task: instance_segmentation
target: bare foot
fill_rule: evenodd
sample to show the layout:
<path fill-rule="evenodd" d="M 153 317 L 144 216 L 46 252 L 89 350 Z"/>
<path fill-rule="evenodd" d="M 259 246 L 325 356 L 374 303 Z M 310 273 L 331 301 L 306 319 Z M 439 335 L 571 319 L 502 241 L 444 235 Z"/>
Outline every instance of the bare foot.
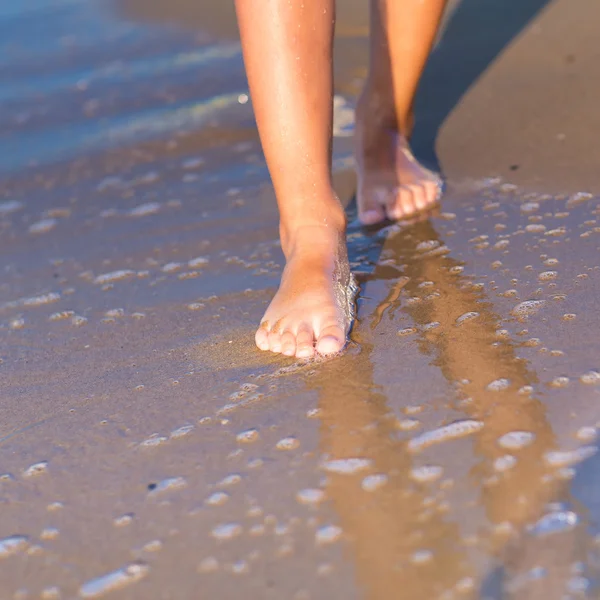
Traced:
<path fill-rule="evenodd" d="M 349 268 L 345 244 L 344 228 L 319 224 L 298 227 L 291 236 L 282 236 L 282 244 L 286 258 L 286 264 L 279 289 L 267 310 L 255 337 L 259 349 L 307 359 L 317 353 L 323 355 L 335 354 L 343 349 L 352 322 L 356 287 Z"/>
<path fill-rule="evenodd" d="M 442 182 L 440 177 L 420 164 L 413 156 L 407 139 L 396 127 L 388 125 L 373 107 L 367 107 L 363 105 L 357 109 L 356 137 L 356 160 L 358 180 L 357 199 L 359 221 L 366 225 L 370 225 L 381 222 L 387 218 L 393 220 L 404 219 L 433 206 L 441 197 Z"/>

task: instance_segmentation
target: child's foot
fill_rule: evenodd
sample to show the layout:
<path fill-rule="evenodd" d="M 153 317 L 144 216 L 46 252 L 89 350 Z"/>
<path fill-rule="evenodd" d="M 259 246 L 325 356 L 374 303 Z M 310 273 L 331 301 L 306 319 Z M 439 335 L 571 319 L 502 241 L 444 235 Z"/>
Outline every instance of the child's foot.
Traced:
<path fill-rule="evenodd" d="M 355 287 L 349 268 L 345 244 L 344 228 L 319 224 L 299 226 L 292 235 L 286 236 L 282 244 L 287 259 L 279 289 L 267 310 L 255 337 L 257 346 L 261 349 L 299 358 L 308 358 L 317 353 L 323 355 L 335 354 L 344 348 L 353 317 Z"/>
<path fill-rule="evenodd" d="M 387 218 L 391 220 L 405 219 L 420 211 L 430 208 L 439 200 L 442 188 L 442 182 L 440 177 L 420 164 L 413 156 L 407 139 L 397 128 L 387 125 L 396 119 L 385 119 L 382 114 L 381 106 L 368 106 L 369 102 L 362 99 L 357 112 L 356 135 L 356 162 L 358 179 L 357 200 L 359 220 L 366 226 L 381 222 Z"/>

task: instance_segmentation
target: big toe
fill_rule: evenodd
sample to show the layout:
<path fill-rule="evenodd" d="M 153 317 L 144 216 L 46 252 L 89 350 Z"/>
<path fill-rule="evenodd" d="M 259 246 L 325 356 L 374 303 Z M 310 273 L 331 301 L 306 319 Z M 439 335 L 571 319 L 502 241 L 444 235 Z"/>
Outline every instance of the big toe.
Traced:
<path fill-rule="evenodd" d="M 324 329 L 321 332 L 317 341 L 316 347 L 317 353 L 324 355 L 330 355 L 341 351 L 345 344 L 345 335 L 343 330 L 338 326 L 331 326 Z"/>
<path fill-rule="evenodd" d="M 259 349 L 265 351 L 269 350 L 268 332 L 265 326 L 261 325 L 257 331 L 255 335 L 255 343 Z"/>
<path fill-rule="evenodd" d="M 358 215 L 360 222 L 364 225 L 373 225 L 384 221 L 386 216 L 381 196 L 383 191 L 374 188 L 369 190 L 368 186 L 361 186 L 357 199 L 358 211 Z"/>

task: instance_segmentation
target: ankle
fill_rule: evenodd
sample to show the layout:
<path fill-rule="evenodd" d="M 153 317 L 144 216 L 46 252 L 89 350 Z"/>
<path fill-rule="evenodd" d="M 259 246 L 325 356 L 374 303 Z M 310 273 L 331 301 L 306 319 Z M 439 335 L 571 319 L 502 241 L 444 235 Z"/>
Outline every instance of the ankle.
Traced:
<path fill-rule="evenodd" d="M 356 110 L 356 117 L 357 123 L 362 124 L 370 131 L 376 131 L 387 130 L 399 134 L 408 139 L 414 127 L 414 112 L 412 106 L 405 109 L 395 105 L 392 91 L 389 81 L 385 87 L 376 86 L 373 82 L 367 81 L 358 100 Z"/>
<path fill-rule="evenodd" d="M 316 218 L 308 216 L 299 216 L 290 223 L 286 223 L 282 220 L 280 224 L 280 236 L 282 249 L 287 259 L 299 251 L 305 253 L 313 253 L 329 252 L 336 249 L 341 239 L 345 237 L 346 225 L 346 215 L 341 209 L 339 213 L 333 212 L 325 218 Z"/>

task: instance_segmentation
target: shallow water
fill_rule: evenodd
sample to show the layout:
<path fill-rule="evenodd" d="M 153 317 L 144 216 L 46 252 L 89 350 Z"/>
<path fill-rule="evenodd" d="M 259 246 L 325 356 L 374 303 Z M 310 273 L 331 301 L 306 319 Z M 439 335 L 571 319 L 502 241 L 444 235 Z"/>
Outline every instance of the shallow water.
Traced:
<path fill-rule="evenodd" d="M 597 480 L 600 374 L 598 335 L 600 197 L 576 188 L 561 196 L 518 186 L 498 176 L 452 178 L 440 213 L 427 221 L 366 231 L 352 223 L 348 235 L 351 265 L 360 285 L 357 319 L 347 351 L 336 360 L 299 362 L 257 352 L 253 344 L 254 328 L 274 291 L 282 265 L 275 206 L 257 140 L 237 42 L 226 34 L 124 18 L 107 2 L 39 1 L 0 7 L 0 137 L 9 151 L 0 155 L 0 385 L 3 417 L 0 421 L 0 589 L 3 598 L 196 598 L 198 592 L 228 598 L 399 598 L 506 598 L 594 598 L 597 593 L 600 494 Z M 352 195 L 351 155 L 352 93 L 365 70 L 365 31 L 341 12 L 341 48 L 355 53 L 338 68 L 335 158 L 336 186 L 345 202 Z"/>

